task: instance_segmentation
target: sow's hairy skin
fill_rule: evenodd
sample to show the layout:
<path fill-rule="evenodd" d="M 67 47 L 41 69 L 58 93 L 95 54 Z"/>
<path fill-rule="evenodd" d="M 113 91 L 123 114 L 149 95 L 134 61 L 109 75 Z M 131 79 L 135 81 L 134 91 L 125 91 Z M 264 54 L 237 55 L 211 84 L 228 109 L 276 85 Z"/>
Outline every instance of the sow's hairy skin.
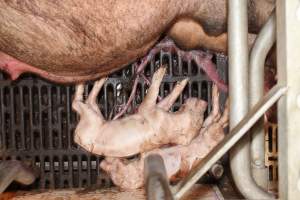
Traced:
<path fill-rule="evenodd" d="M 169 35 L 181 49 L 189 50 L 201 47 L 218 51 L 225 51 L 227 42 L 226 25 L 227 27 L 227 0 L 99 0 L 65 0 L 61 1 L 37 0 L 0 0 L 0 68 L 10 74 L 12 79 L 16 79 L 19 75 L 25 72 L 35 73 L 49 80 L 64 83 L 80 82 L 105 76 L 144 56 L 164 35 Z M 248 6 L 249 16 L 249 32 L 256 34 L 274 8 L 274 0 L 249 0 Z"/>
<path fill-rule="evenodd" d="M 227 127 L 229 114 L 228 105 L 227 103 L 222 116 L 220 115 L 219 106 L 219 94 L 216 86 L 213 87 L 213 108 L 209 116 L 205 120 L 199 133 L 188 146 L 180 145 L 169 147 L 164 147 L 152 150 L 141 154 L 140 158 L 133 160 L 129 160 L 125 158 L 115 158 L 107 157 L 99 166 L 110 175 L 114 184 L 124 189 L 135 189 L 144 186 L 144 158 L 150 154 L 159 154 L 163 159 L 166 169 L 167 175 L 172 182 L 186 176 L 216 145 L 224 138 L 224 128 Z"/>
<path fill-rule="evenodd" d="M 96 98 L 106 79 L 104 78 L 96 82 L 86 101 L 83 103 L 83 95 L 84 85 L 78 85 L 76 89 L 75 98 L 73 102 L 73 108 L 80 116 L 80 120 L 76 128 L 74 141 L 88 151 L 100 155 L 112 157 L 125 157 L 148 151 L 166 144 L 175 144 L 188 145 L 197 134 L 202 125 L 204 113 L 208 104 L 204 101 L 196 98 L 188 98 L 183 106 L 176 112 L 172 114 L 169 110 L 184 88 L 188 80 L 186 79 L 177 84 L 169 95 L 158 103 L 156 103 L 159 92 L 159 87 L 167 68 L 162 67 L 154 73 L 151 85 L 144 100 L 139 107 L 137 113 L 120 119 L 109 121 L 105 121 L 96 103 Z"/>

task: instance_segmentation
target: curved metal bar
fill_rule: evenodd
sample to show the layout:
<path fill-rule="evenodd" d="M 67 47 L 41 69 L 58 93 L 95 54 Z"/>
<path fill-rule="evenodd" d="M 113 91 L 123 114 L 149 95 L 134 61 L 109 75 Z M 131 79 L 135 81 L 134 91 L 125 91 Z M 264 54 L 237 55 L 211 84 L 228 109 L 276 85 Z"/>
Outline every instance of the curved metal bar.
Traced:
<path fill-rule="evenodd" d="M 268 20 L 261 30 L 256 39 L 254 44 L 250 55 L 249 78 L 249 101 L 250 108 L 256 104 L 264 95 L 264 71 L 265 61 L 268 53 L 274 44 L 276 36 L 276 26 L 275 11 L 273 11 Z M 251 130 L 252 135 L 251 142 L 251 169 L 253 177 L 258 185 L 266 189 L 267 189 L 268 179 L 268 171 L 265 165 L 265 151 L 263 119 L 262 117 Z"/>
<path fill-rule="evenodd" d="M 230 104 L 230 128 L 234 128 L 247 113 L 249 105 L 248 104 L 248 38 L 248 31 L 247 0 L 229 0 L 228 11 L 228 44 L 229 66 L 229 82 Z M 233 178 L 238 189 L 247 199 L 268 199 L 272 197 L 258 186 L 255 182 L 251 174 L 250 163 L 250 135 L 246 135 L 230 150 L 230 164 Z"/>

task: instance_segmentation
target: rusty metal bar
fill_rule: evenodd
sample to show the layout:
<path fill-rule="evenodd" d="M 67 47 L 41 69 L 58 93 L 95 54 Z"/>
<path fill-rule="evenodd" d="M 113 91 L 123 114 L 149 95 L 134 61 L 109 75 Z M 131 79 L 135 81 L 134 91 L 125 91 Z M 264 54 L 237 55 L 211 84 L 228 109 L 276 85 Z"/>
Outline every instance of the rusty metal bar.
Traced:
<path fill-rule="evenodd" d="M 144 169 L 145 181 L 145 185 L 147 200 L 173 200 L 173 197 L 172 193 L 170 189 L 169 182 L 163 160 L 160 155 L 156 154 L 151 154 L 145 158 Z"/>
<path fill-rule="evenodd" d="M 300 69 L 300 0 L 278 0 L 276 3 L 277 35 L 277 56 L 278 82 L 289 87 L 287 95 L 278 102 L 278 154 L 279 176 L 279 198 L 283 200 L 295 200 L 300 198 L 300 161 L 299 157 L 300 147 Z"/>
<path fill-rule="evenodd" d="M 286 93 L 288 87 L 283 87 L 277 85 L 269 91 L 267 95 L 262 98 L 246 115 L 225 137 L 207 156 L 203 159 L 187 177 L 180 182 L 173 188 L 175 193 L 175 199 L 180 199 L 206 172 L 210 169 L 212 165 L 220 159 L 228 150 L 240 140 L 255 123 L 280 97 Z M 251 199 L 267 199 L 273 198 L 273 196 L 268 194 L 267 198 L 265 196 L 258 194 L 253 194 L 254 198 Z M 250 192 L 248 189 L 247 193 Z"/>
<path fill-rule="evenodd" d="M 253 106 L 263 97 L 264 93 L 264 71 L 265 61 L 268 53 L 274 44 L 275 42 L 276 30 L 276 26 L 275 11 L 273 11 L 268 20 L 261 30 L 256 39 L 250 54 L 249 75 L 249 109 Z M 253 127 L 251 130 L 251 169 L 253 177 L 257 184 L 263 188 L 267 190 L 268 182 L 268 170 L 265 165 L 265 140 L 264 127 L 263 125 L 264 121 L 262 117 Z"/>

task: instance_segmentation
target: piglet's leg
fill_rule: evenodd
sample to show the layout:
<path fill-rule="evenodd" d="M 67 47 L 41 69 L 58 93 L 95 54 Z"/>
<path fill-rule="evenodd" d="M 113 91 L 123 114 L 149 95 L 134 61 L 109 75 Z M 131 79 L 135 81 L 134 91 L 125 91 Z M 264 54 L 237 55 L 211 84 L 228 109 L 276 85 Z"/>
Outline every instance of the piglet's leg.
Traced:
<path fill-rule="evenodd" d="M 228 126 L 229 120 L 229 101 L 228 98 L 225 104 L 225 108 L 223 112 L 223 114 L 219 121 L 219 122 L 222 126 L 224 128 Z"/>
<path fill-rule="evenodd" d="M 213 123 L 219 120 L 220 116 L 220 112 L 219 99 L 219 92 L 218 87 L 214 84 L 212 88 L 212 110 L 209 115 L 205 120 L 202 126 L 203 127 L 205 128 L 209 126 Z"/>
<path fill-rule="evenodd" d="M 97 97 L 100 91 L 107 79 L 108 78 L 104 78 L 100 79 L 101 80 L 95 82 L 91 92 L 90 93 L 86 101 L 86 103 L 90 105 L 97 114 L 103 119 L 104 119 L 103 115 L 102 115 L 101 111 L 100 111 L 96 101 L 97 99 Z"/>
<path fill-rule="evenodd" d="M 154 107 L 157 99 L 158 98 L 159 88 L 161 82 L 166 71 L 165 67 L 162 67 L 158 69 L 153 76 L 152 81 L 153 83 L 151 84 L 146 97 L 145 98 L 142 104 L 139 108 L 140 112 L 143 109 L 149 109 L 151 106 Z M 133 86 L 132 91 L 127 102 L 120 112 L 112 119 L 115 120 L 121 117 L 126 111 L 132 102 L 135 96 L 139 79 L 139 75 L 138 73 L 136 78 L 135 78 Z"/>
<path fill-rule="evenodd" d="M 75 94 L 74 99 L 72 103 L 72 107 L 80 116 L 83 112 L 83 108 L 82 107 L 83 101 L 84 85 L 82 84 L 77 84 L 75 90 Z"/>
<path fill-rule="evenodd" d="M 105 120 L 101 112 L 100 111 L 96 102 L 97 97 L 107 78 L 103 78 L 100 80 L 95 82 L 91 92 L 90 93 L 85 102 L 83 98 L 84 89 L 84 85 L 82 84 L 78 84 L 76 87 L 76 89 L 74 99 L 72 105 L 73 109 L 81 116 L 88 113 L 92 114 L 96 114 L 98 119 L 100 119 L 103 123 Z"/>
<path fill-rule="evenodd" d="M 160 67 L 154 74 L 152 80 L 152 82 L 144 99 L 139 108 L 139 112 L 143 112 L 144 111 L 152 108 L 155 107 L 157 99 L 159 92 L 159 88 L 162 80 L 166 72 L 166 68 L 164 67 Z"/>
<path fill-rule="evenodd" d="M 163 109 L 167 111 L 170 109 L 175 102 L 176 100 L 182 92 L 188 82 L 189 79 L 185 79 L 178 83 L 177 83 L 175 87 L 169 95 L 162 100 L 157 104 L 158 107 Z"/>

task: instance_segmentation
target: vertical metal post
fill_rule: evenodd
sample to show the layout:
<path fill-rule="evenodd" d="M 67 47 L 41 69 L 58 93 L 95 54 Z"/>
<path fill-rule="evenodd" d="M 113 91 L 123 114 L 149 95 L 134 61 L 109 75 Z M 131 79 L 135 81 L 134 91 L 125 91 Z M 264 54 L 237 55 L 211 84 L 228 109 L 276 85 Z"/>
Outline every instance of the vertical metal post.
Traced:
<path fill-rule="evenodd" d="M 288 86 L 289 88 L 287 95 L 278 102 L 278 136 L 279 182 L 279 198 L 284 200 L 286 199 L 295 200 L 300 198 L 300 129 L 300 0 L 276 0 L 277 38 L 277 54 L 278 80 L 279 84 Z"/>
<path fill-rule="evenodd" d="M 268 53 L 274 44 L 275 42 L 276 28 L 275 11 L 273 11 L 266 23 L 261 30 L 256 39 L 250 54 L 249 75 L 249 92 L 250 108 L 256 104 L 264 95 L 264 71 L 265 61 Z M 264 121 L 262 117 L 251 130 L 252 135 L 251 142 L 251 168 L 253 177 L 258 185 L 266 189 L 268 185 L 268 171 L 265 165 L 265 137 L 263 125 Z"/>
<path fill-rule="evenodd" d="M 229 67 L 229 83 L 230 105 L 230 125 L 231 131 L 246 114 L 248 110 L 248 44 L 247 37 L 248 31 L 247 0 L 228 0 L 228 38 L 229 36 L 228 45 Z M 243 191 L 246 186 L 243 180 L 249 179 L 250 165 L 250 158 L 249 143 L 250 139 L 248 134 L 234 146 L 230 152 L 230 164 L 233 177 L 236 185 L 242 194 L 246 196 L 248 192 Z"/>
<path fill-rule="evenodd" d="M 229 66 L 229 82 L 230 104 L 230 127 L 232 128 L 236 126 L 243 117 L 247 114 L 248 108 L 248 31 L 247 0 L 229 0 L 228 11 L 228 44 Z M 253 199 L 267 199 L 272 197 L 269 195 L 256 185 L 251 175 L 250 164 L 250 146 L 249 142 L 250 140 L 249 135 L 247 135 L 241 139 L 238 144 L 233 147 L 230 153 L 230 162 L 233 178 L 239 190 L 246 198 Z"/>

